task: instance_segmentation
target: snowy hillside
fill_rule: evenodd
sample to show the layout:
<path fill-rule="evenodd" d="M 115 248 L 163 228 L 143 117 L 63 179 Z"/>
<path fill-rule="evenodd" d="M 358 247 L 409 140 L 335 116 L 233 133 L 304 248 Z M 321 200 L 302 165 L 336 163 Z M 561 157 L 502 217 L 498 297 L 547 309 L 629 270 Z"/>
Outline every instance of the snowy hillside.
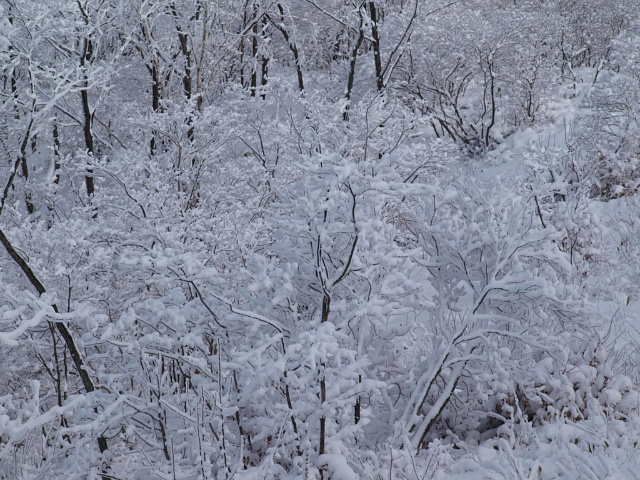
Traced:
<path fill-rule="evenodd" d="M 640 47 L 640 4 L 607 0 L 484 1 L 186 0 L 0 0 L 0 201 L 0 479 L 250 479 L 307 480 L 638 479 L 640 455 Z"/>

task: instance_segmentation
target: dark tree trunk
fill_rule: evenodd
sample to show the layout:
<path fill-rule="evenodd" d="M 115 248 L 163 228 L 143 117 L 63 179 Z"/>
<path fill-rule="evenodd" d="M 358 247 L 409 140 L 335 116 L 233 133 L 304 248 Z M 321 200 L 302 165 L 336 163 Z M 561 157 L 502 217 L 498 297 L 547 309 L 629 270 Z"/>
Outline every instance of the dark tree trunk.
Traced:
<path fill-rule="evenodd" d="M 304 81 L 300 56 L 296 41 L 290 35 L 285 25 L 285 13 L 282 6 L 279 2 L 277 6 L 280 16 L 280 23 L 276 22 L 269 18 L 271 22 L 282 34 L 293 55 L 294 61 L 296 68 L 298 85 L 300 92 L 304 91 Z"/>
<path fill-rule="evenodd" d="M 369 5 L 370 16 L 372 25 L 371 27 L 371 31 L 373 42 L 374 64 L 375 62 L 376 82 L 378 91 L 381 91 L 384 87 L 384 82 L 381 59 L 380 43 L 378 25 L 378 13 L 375 5 L 375 1 L 370 1 L 368 5 Z"/>
<path fill-rule="evenodd" d="M 355 73 L 358 51 L 364 39 L 364 23 L 362 17 L 359 30 L 358 37 L 351 53 L 350 63 L 347 88 L 345 96 L 346 103 L 343 115 L 344 121 L 349 121 L 350 102 L 355 78 Z"/>
<path fill-rule="evenodd" d="M 91 158 L 95 153 L 92 129 L 93 117 L 90 107 L 88 95 L 88 78 L 85 71 L 84 88 L 80 90 L 81 96 L 82 106 L 84 121 L 83 129 L 86 149 Z M 93 57 L 93 44 L 91 40 L 85 38 L 84 45 L 84 50 L 81 59 L 81 67 L 86 67 L 91 61 Z M 86 182 L 86 191 L 88 196 L 92 197 L 95 191 L 94 179 L 92 175 L 93 169 L 87 169 L 88 174 L 85 178 Z"/>

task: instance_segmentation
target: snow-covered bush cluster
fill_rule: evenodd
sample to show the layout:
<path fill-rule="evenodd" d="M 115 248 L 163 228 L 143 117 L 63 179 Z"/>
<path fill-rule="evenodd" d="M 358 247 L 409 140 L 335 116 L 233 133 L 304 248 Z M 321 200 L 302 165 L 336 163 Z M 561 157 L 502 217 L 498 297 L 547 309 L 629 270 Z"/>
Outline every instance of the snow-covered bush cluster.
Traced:
<path fill-rule="evenodd" d="M 638 22 L 640 7 L 608 0 L 460 2 L 291 0 L 262 1 L 156 0 L 0 0 L 0 188 L 0 478 L 299 479 L 636 478 L 640 429 L 640 331 L 640 221 L 638 199 L 640 76 Z"/>

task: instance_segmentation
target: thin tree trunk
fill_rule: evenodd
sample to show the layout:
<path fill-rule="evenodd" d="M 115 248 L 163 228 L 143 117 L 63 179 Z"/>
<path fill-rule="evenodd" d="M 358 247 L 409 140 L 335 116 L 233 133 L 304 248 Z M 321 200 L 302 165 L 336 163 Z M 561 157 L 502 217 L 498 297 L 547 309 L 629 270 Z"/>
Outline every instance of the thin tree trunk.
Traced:
<path fill-rule="evenodd" d="M 166 89 L 163 80 L 163 75 L 159 57 L 155 47 L 155 42 L 146 17 L 141 19 L 142 27 L 142 32 L 148 44 L 152 59 L 152 65 L 147 67 L 152 79 L 152 108 L 155 113 L 160 112 L 160 98 L 166 98 Z M 157 131 L 153 131 L 153 135 L 150 144 L 150 155 L 153 156 L 157 148 Z M 145 62 L 150 53 L 142 48 L 138 48 Z"/>
<path fill-rule="evenodd" d="M 304 91 L 304 81 L 300 56 L 296 41 L 291 36 L 285 26 L 285 13 L 282 6 L 279 2 L 277 5 L 280 16 L 280 23 L 276 22 L 269 18 L 271 22 L 282 34 L 293 55 L 297 74 L 298 85 L 300 92 Z"/>
<path fill-rule="evenodd" d="M 369 7 L 371 22 L 371 32 L 373 40 L 373 48 L 376 77 L 377 90 L 380 91 L 384 88 L 384 81 L 381 60 L 380 43 L 378 25 L 378 16 L 375 4 L 375 1 L 369 1 Z"/>
<path fill-rule="evenodd" d="M 57 117 L 54 121 L 53 128 L 54 152 L 54 158 L 55 156 L 54 165 L 54 183 L 59 185 L 60 177 L 60 148 L 61 144 L 58 126 Z"/>
<path fill-rule="evenodd" d="M 255 22 L 253 27 L 252 46 L 252 68 L 250 88 L 252 98 L 256 96 L 257 84 L 257 69 L 256 65 L 258 60 L 257 61 L 258 51 L 258 35 L 259 31 L 258 22 Z M 257 14 L 259 8 L 255 2 L 253 6 L 254 10 L 254 14 L 258 15 Z"/>
<path fill-rule="evenodd" d="M 326 418 L 324 414 L 320 417 L 320 433 L 318 454 L 322 456 L 325 452 L 326 426 Z M 320 394 L 321 408 L 324 408 L 327 399 L 326 396 L 326 384 L 325 369 L 326 365 L 323 361 L 321 365 L 322 369 L 322 375 L 320 383 Z M 328 293 L 325 293 L 323 298 L 321 319 L 321 323 L 327 322 L 329 318 L 331 298 Z M 324 469 L 320 469 L 321 479 L 323 478 Z"/>
<path fill-rule="evenodd" d="M 175 5 L 171 5 L 171 12 L 175 19 L 176 23 L 176 29 L 178 33 L 178 38 L 181 52 L 185 59 L 185 62 L 183 78 L 183 90 L 186 100 L 191 101 L 193 94 L 192 61 L 192 53 L 189 48 L 189 39 L 188 34 L 183 31 L 179 23 L 179 17 L 175 8 Z M 187 135 L 190 141 L 193 141 L 195 132 L 193 126 L 190 126 Z M 192 125 L 193 119 L 189 116 L 188 124 Z M 195 15 L 197 20 L 199 15 Z"/>
<path fill-rule="evenodd" d="M 88 92 L 89 87 L 87 75 L 85 71 L 84 76 L 84 85 L 80 92 L 84 119 L 84 123 L 83 127 L 85 143 L 90 159 L 95 153 L 92 129 L 93 117 L 90 107 Z M 92 59 L 93 55 L 93 44 L 91 40 L 85 38 L 83 52 L 81 56 L 81 66 L 83 70 Z M 93 169 L 87 169 L 88 174 L 85 178 L 87 195 L 91 198 L 95 191 L 94 179 L 92 175 Z"/>
<path fill-rule="evenodd" d="M 24 178 L 28 182 L 29 175 L 28 164 L 26 154 L 27 146 L 31 137 L 31 135 L 33 124 L 33 112 L 29 123 L 25 137 L 21 145 L 18 160 L 16 167 L 21 166 L 21 174 Z M 11 88 L 13 97 L 17 100 L 18 98 L 18 94 L 15 69 L 11 76 Z M 28 213 L 30 214 L 34 213 L 35 209 L 31 199 L 30 193 L 25 193 L 25 201 Z M 19 119 L 19 112 L 16 105 L 16 119 Z M 35 110 L 35 99 L 32 105 L 32 112 Z M 3 199 L 2 206 L 4 206 L 4 201 L 8 192 L 5 192 L 5 195 Z"/>
<path fill-rule="evenodd" d="M 269 58 L 264 55 L 261 59 L 261 86 L 265 87 L 267 83 Z M 262 19 L 262 33 L 264 36 L 264 31 L 265 31 L 268 19 L 265 15 Z M 265 89 L 263 88 L 261 96 L 263 100 L 266 99 Z"/>
<path fill-rule="evenodd" d="M 152 106 L 154 113 L 158 113 L 160 106 L 160 88 L 159 73 L 155 65 L 151 67 L 152 83 Z M 150 143 L 150 155 L 154 156 L 157 147 L 157 143 L 156 136 L 157 134 L 154 130 Z"/>
<path fill-rule="evenodd" d="M 343 121 L 349 121 L 350 102 L 355 78 L 355 73 L 358 51 L 364 39 L 364 20 L 361 18 L 360 28 L 357 40 L 351 53 L 350 65 L 348 77 L 348 82 L 345 97 L 346 103 L 343 115 Z"/>
<path fill-rule="evenodd" d="M 82 103 L 84 116 L 84 129 L 85 145 L 90 158 L 92 158 L 94 154 L 94 145 L 92 131 L 92 117 L 89 105 L 88 94 L 87 90 L 83 89 L 81 92 Z M 88 174 L 85 178 L 86 182 L 86 191 L 88 196 L 92 197 L 95 191 L 95 185 L 93 175 L 92 177 L 93 170 L 89 168 L 87 170 Z"/>
<path fill-rule="evenodd" d="M 354 411 L 354 424 L 358 424 L 361 418 L 361 398 L 359 395 L 356 400 Z M 362 375 L 359 375 L 358 379 L 358 383 L 361 384 L 362 382 Z"/>

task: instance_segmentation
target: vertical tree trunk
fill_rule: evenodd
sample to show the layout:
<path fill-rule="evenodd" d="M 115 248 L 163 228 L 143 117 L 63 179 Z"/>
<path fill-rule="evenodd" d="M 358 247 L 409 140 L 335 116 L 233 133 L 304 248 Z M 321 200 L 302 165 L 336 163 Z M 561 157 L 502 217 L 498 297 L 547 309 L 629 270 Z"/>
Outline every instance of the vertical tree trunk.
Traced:
<path fill-rule="evenodd" d="M 244 58 L 245 56 L 245 36 L 243 35 L 240 40 L 239 48 L 240 56 L 240 85 L 244 88 L 246 87 Z M 246 2 L 244 7 L 243 12 L 242 24 L 243 26 L 247 24 L 247 4 Z"/>
<path fill-rule="evenodd" d="M 489 88 L 490 113 L 491 115 L 490 121 L 485 130 L 484 134 L 484 138 L 485 146 L 489 147 L 490 132 L 493 127 L 495 123 L 496 108 L 495 95 L 495 77 L 493 69 L 493 58 L 491 55 L 488 59 Z"/>
<path fill-rule="evenodd" d="M 368 4 L 370 13 L 371 23 L 371 31 L 373 42 L 372 48 L 373 46 L 374 59 L 376 78 L 377 90 L 380 91 L 384 88 L 384 82 L 381 59 L 380 43 L 378 25 L 378 13 L 375 5 L 375 1 L 371 0 Z"/>
<path fill-rule="evenodd" d="M 21 174 L 24 178 L 28 182 L 29 175 L 28 164 L 26 154 L 28 144 L 31 138 L 31 135 L 33 123 L 33 112 L 25 136 L 25 137 L 21 145 L 18 160 L 16 167 L 21 166 Z M 11 91 L 16 103 L 15 104 L 15 116 L 18 120 L 20 116 L 19 111 L 17 106 L 17 102 L 19 94 L 17 89 L 16 72 L 14 68 L 11 75 Z M 35 211 L 33 203 L 31 201 L 30 193 L 25 193 L 25 201 L 28 213 L 31 214 Z M 5 190 L 2 205 L 3 207 L 8 193 Z M 32 113 L 35 108 L 35 98 L 32 107 Z"/>
<path fill-rule="evenodd" d="M 261 86 L 264 87 L 267 83 L 269 58 L 266 56 L 262 56 L 261 61 Z M 262 21 L 262 29 L 261 33 L 263 36 L 267 25 L 268 20 L 266 16 L 263 16 Z M 266 97 L 265 91 L 263 87 L 263 92 L 261 96 L 264 101 Z"/>
<path fill-rule="evenodd" d="M 193 89 L 192 86 L 192 64 L 191 53 L 189 49 L 188 42 L 188 37 L 185 33 L 180 30 L 180 27 L 178 27 L 178 33 L 181 51 L 185 59 L 185 64 L 183 78 L 183 91 L 186 99 L 189 100 L 192 98 Z"/>
<path fill-rule="evenodd" d="M 93 115 L 90 108 L 90 104 L 88 96 L 88 89 L 89 87 L 87 74 L 84 71 L 84 85 L 80 92 L 81 98 L 84 121 L 83 129 L 85 142 L 85 146 L 90 157 L 94 156 L 94 144 L 92 130 Z M 81 56 L 81 66 L 83 69 L 91 62 L 93 55 L 93 44 L 91 40 L 85 38 L 83 52 Z M 86 184 L 86 191 L 88 196 L 92 197 L 95 190 L 94 179 L 92 175 L 93 169 L 87 169 L 88 174 L 85 178 Z"/>
<path fill-rule="evenodd" d="M 192 98 L 193 94 L 192 61 L 192 53 L 189 47 L 189 37 L 187 33 L 183 31 L 179 23 L 179 17 L 174 3 L 171 6 L 171 12 L 175 19 L 180 49 L 185 61 L 183 77 L 182 81 L 184 96 L 189 103 Z M 187 135 L 190 141 L 193 141 L 195 132 L 193 125 L 191 126 L 188 131 Z M 187 124 L 192 125 L 193 120 L 190 114 Z M 196 21 L 198 18 L 198 14 L 196 14 Z"/>
<path fill-rule="evenodd" d="M 60 162 L 59 164 L 60 156 L 60 147 L 61 145 L 60 140 L 60 136 L 58 127 L 57 116 L 53 124 L 53 130 L 54 152 L 55 161 L 54 168 L 54 183 L 59 185 L 60 175 Z"/>
<path fill-rule="evenodd" d="M 326 418 L 323 413 L 320 419 L 320 433 L 318 454 L 322 456 L 325 452 L 326 426 Z M 326 365 L 323 361 L 321 365 L 322 369 L 320 387 L 320 394 L 321 408 L 324 408 L 327 399 L 326 396 L 326 384 L 325 369 Z M 329 318 L 331 299 L 328 293 L 325 292 L 322 305 L 321 323 L 327 322 Z M 324 471 L 320 468 L 321 478 L 323 478 Z"/>
<path fill-rule="evenodd" d="M 300 56 L 296 41 L 289 33 L 285 25 L 285 14 L 284 9 L 279 2 L 277 5 L 280 16 L 280 23 L 274 21 L 269 19 L 271 22 L 282 34 L 293 55 L 296 68 L 298 85 L 300 92 L 304 91 L 304 81 Z"/>
<path fill-rule="evenodd" d="M 155 65 L 151 67 L 152 83 L 152 108 L 154 113 L 158 113 L 160 106 L 160 88 L 159 73 Z M 153 131 L 150 143 L 150 155 L 154 156 L 157 146 L 157 142 L 156 138 L 157 132 Z"/>
<path fill-rule="evenodd" d="M 355 78 L 355 73 L 358 51 L 364 39 L 364 20 L 361 16 L 361 21 L 357 40 L 352 50 L 351 54 L 347 88 L 345 96 L 346 103 L 343 115 L 343 121 L 349 121 L 350 102 Z"/>
<path fill-rule="evenodd" d="M 29 138 L 25 138 L 25 140 L 21 146 L 20 154 L 21 162 L 20 160 L 21 168 L 21 174 L 27 182 L 29 178 L 29 172 L 27 159 L 26 154 L 26 150 L 28 139 Z M 35 208 L 31 198 L 31 194 L 28 190 L 25 194 L 25 202 L 27 210 L 29 214 L 34 214 Z"/>
<path fill-rule="evenodd" d="M 355 406 L 354 409 L 354 424 L 358 424 L 361 418 L 361 398 L 359 395 L 356 400 Z M 358 383 L 362 383 L 362 375 L 359 375 L 358 379 Z"/>
<path fill-rule="evenodd" d="M 155 42 L 147 18 L 141 18 L 141 29 L 148 46 L 148 51 L 142 48 L 138 48 L 143 58 L 147 62 L 147 56 L 151 54 L 151 65 L 146 65 L 151 76 L 152 84 L 152 108 L 155 114 L 160 111 L 160 98 L 166 98 L 166 90 L 163 81 L 163 75 L 159 56 L 155 46 Z M 154 130 L 152 138 L 150 142 L 150 157 L 155 154 L 157 147 L 157 136 L 158 132 Z"/>
<path fill-rule="evenodd" d="M 253 26 L 252 45 L 252 68 L 250 88 L 252 98 L 256 96 L 257 84 L 257 79 L 258 45 L 258 37 L 259 31 L 258 22 L 256 21 Z M 258 11 L 257 3 L 253 3 L 254 14 L 257 15 Z"/>

